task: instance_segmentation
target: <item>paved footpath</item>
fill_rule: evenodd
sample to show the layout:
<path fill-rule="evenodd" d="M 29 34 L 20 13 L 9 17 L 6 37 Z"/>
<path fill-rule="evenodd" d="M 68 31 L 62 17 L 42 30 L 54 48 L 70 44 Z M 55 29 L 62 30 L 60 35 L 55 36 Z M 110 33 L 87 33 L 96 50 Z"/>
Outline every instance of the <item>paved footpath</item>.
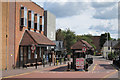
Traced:
<path fill-rule="evenodd" d="M 89 67 L 89 71 L 88 72 L 82 71 L 66 71 L 67 69 L 67 64 L 66 64 L 59 66 L 49 67 L 41 69 L 40 68 L 36 70 L 34 69 L 35 70 L 31 70 L 31 72 L 29 72 L 17 75 L 3 77 L 6 78 L 118 78 L 118 71 L 111 65 L 112 61 L 106 60 L 99 56 L 93 57 L 94 59 L 94 63 Z"/>

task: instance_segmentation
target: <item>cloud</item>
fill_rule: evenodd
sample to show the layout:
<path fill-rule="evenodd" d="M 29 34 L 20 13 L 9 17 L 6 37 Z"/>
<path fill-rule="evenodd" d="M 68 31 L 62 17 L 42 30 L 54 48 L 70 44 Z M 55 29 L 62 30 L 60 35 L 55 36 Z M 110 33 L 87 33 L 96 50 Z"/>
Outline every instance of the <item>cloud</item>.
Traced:
<path fill-rule="evenodd" d="M 91 6 L 95 8 L 103 8 L 110 7 L 116 4 L 116 2 L 91 2 Z"/>
<path fill-rule="evenodd" d="M 70 17 L 75 15 L 79 15 L 83 13 L 85 10 L 89 8 L 87 4 L 88 3 L 80 2 L 67 2 L 61 3 L 63 2 L 59 3 L 61 2 L 51 2 L 53 3 L 49 2 L 45 2 L 44 4 L 44 8 L 49 11 L 55 15 L 56 15 L 57 18 L 61 18 Z"/>
<path fill-rule="evenodd" d="M 118 18 L 118 7 L 116 2 L 103 2 L 95 3 L 96 2 L 92 3 L 92 7 L 96 10 L 95 15 L 94 13 L 93 18 L 98 19 L 113 19 Z"/>
<path fill-rule="evenodd" d="M 94 26 L 96 25 L 93 26 L 93 25 L 88 28 L 91 30 L 93 30 L 97 32 L 111 32 L 109 33 L 114 34 L 118 33 L 118 31 L 115 27 L 114 29 L 114 26 L 110 24 L 107 26 L 106 26 L 102 24 L 98 25 Z"/>

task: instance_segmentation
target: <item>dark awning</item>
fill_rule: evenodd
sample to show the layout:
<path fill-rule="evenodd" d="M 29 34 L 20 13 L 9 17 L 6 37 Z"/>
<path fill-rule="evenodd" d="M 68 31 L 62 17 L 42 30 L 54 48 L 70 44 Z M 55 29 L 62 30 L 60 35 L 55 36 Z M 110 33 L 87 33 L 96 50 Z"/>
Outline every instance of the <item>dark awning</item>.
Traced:
<path fill-rule="evenodd" d="M 33 44 L 42 45 L 51 46 L 55 46 L 55 43 L 47 38 L 47 37 L 39 33 L 26 30 L 20 43 L 21 46 L 32 45 Z"/>

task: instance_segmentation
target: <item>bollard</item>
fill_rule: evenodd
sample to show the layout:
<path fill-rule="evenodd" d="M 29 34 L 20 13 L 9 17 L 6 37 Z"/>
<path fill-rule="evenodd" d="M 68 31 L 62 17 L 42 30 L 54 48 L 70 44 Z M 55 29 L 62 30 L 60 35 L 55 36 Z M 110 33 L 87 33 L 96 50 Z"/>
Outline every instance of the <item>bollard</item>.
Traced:
<path fill-rule="evenodd" d="M 57 64 L 56 64 L 57 66 L 59 61 L 57 59 Z"/>
<path fill-rule="evenodd" d="M 60 66 L 61 64 L 61 57 L 60 59 Z"/>
<path fill-rule="evenodd" d="M 68 67 L 67 71 L 70 71 L 70 65 L 68 61 Z"/>
<path fill-rule="evenodd" d="M 54 67 L 55 65 L 55 57 L 54 59 Z"/>
<path fill-rule="evenodd" d="M 71 61 L 71 69 L 73 69 L 73 63 Z"/>
<path fill-rule="evenodd" d="M 36 66 L 35 64 L 37 70 L 37 58 L 36 60 Z"/>
<path fill-rule="evenodd" d="M 45 67 L 45 63 L 43 58 L 43 67 Z"/>

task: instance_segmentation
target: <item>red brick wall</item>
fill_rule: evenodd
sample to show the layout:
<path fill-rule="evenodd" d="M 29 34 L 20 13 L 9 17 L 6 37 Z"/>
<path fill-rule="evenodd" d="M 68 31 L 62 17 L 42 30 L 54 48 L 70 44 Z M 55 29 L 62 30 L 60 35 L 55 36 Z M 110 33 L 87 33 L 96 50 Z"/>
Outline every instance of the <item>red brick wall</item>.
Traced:
<path fill-rule="evenodd" d="M 28 24 L 27 23 L 27 27 L 23 27 L 22 31 L 21 29 L 20 31 L 20 11 L 21 5 L 27 8 L 27 11 L 29 9 L 34 11 L 34 13 L 38 13 L 41 17 L 42 16 L 44 15 L 44 11 L 41 7 L 37 5 L 33 2 L 16 2 L 16 27 L 15 31 L 16 29 L 15 34 L 15 61 L 16 63 L 18 59 L 19 60 L 18 58 L 19 54 L 18 56 L 19 52 L 19 45 L 25 30 L 26 29 L 28 28 Z"/>

